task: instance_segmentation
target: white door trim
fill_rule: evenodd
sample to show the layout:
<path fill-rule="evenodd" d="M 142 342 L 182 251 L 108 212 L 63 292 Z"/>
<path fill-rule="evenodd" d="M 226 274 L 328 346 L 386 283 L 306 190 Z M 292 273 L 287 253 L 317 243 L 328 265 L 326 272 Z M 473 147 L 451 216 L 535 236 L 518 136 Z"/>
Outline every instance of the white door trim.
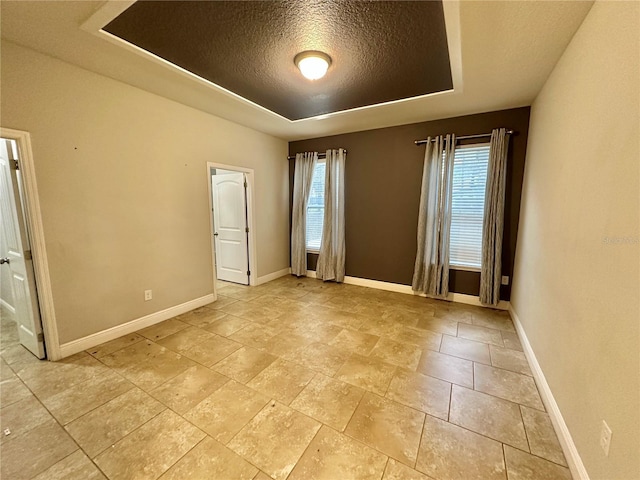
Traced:
<path fill-rule="evenodd" d="M 27 132 L 0 127 L 0 137 L 14 140 L 17 142 L 20 155 L 20 170 L 25 196 L 25 213 L 29 229 L 29 236 L 31 245 L 37 290 L 37 294 L 45 340 L 45 347 L 48 360 L 54 361 L 62 358 L 60 348 L 53 297 L 51 286 L 43 225 L 34 164 L 29 133 Z"/>
<path fill-rule="evenodd" d="M 255 183 L 254 170 L 249 168 L 211 162 L 207 162 L 207 174 L 209 209 L 210 231 L 210 237 L 212 252 L 212 263 L 214 286 L 214 295 L 217 300 L 217 277 L 215 263 L 214 229 L 212 216 L 213 206 L 211 182 L 211 169 L 221 169 L 244 173 L 246 174 L 247 184 L 247 221 L 249 228 L 248 244 L 249 246 L 249 285 L 254 286 L 257 284 L 257 270 L 256 231 L 254 213 L 253 215 L 255 205 L 254 200 L 254 187 Z"/>

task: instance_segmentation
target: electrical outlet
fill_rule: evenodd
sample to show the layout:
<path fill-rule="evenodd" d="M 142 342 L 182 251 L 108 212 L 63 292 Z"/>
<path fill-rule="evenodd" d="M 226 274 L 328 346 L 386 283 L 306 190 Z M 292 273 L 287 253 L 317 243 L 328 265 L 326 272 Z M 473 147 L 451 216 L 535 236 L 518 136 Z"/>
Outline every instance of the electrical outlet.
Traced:
<path fill-rule="evenodd" d="M 605 456 L 609 456 L 610 443 L 611 445 L 612 432 L 607 424 L 603 419 L 602 424 L 600 439 L 600 445 L 605 454 Z"/>
<path fill-rule="evenodd" d="M 152 290 L 145 290 L 144 295 L 144 300 L 147 301 L 152 300 L 153 296 L 152 294 Z"/>
<path fill-rule="evenodd" d="M 509 285 L 509 276 L 502 276 L 501 279 L 501 284 L 504 285 Z"/>

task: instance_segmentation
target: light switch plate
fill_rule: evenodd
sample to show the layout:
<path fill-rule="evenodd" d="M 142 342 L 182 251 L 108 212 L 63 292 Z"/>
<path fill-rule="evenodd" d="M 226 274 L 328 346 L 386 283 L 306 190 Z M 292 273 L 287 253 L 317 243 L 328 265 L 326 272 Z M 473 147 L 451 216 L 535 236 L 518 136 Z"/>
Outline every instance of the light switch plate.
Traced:
<path fill-rule="evenodd" d="M 502 276 L 501 279 L 501 284 L 504 285 L 509 285 L 509 276 Z"/>

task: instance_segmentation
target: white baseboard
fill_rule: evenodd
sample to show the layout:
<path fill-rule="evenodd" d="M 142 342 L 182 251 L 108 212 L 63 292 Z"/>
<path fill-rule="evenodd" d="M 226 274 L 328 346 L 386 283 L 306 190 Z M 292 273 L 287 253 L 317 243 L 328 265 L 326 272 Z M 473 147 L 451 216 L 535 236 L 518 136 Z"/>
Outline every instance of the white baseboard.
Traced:
<path fill-rule="evenodd" d="M 139 318 L 138 318 L 117 326 L 60 345 L 60 349 L 61 357 L 63 358 L 96 346 L 106 342 L 137 331 L 174 317 L 210 303 L 214 301 L 214 295 L 210 294 Z"/>
<path fill-rule="evenodd" d="M 290 268 L 286 268 L 281 270 L 256 278 L 256 286 L 259 285 L 263 284 L 281 277 L 290 274 L 291 270 Z"/>
<path fill-rule="evenodd" d="M 485 305 L 481 303 L 479 297 L 471 295 L 458 293 L 449 293 L 448 299 L 454 302 L 466 304 L 476 306 L 501 310 L 508 311 L 510 307 L 510 302 L 501 300 L 499 301 L 498 305 Z"/>
<path fill-rule="evenodd" d="M 521 342 L 526 357 L 532 370 L 533 375 L 541 395 L 542 400 L 549 415 L 559 440 L 572 475 L 575 480 L 589 480 L 589 477 L 573 440 L 570 432 L 563 418 L 562 414 L 550 388 L 525 332 L 524 328 L 515 310 L 510 306 L 509 311 Z"/>
<path fill-rule="evenodd" d="M 345 276 L 344 283 L 359 286 L 412 295 L 419 295 L 412 290 L 411 286 L 407 285 L 361 278 L 357 277 Z M 457 293 L 450 293 L 447 299 L 454 302 L 484 307 L 488 307 L 480 302 L 478 297 L 470 295 Z M 500 301 L 498 305 L 489 307 L 503 310 L 509 310 L 510 304 L 508 301 Z M 311 270 L 307 270 L 307 277 L 316 278 L 316 272 Z"/>

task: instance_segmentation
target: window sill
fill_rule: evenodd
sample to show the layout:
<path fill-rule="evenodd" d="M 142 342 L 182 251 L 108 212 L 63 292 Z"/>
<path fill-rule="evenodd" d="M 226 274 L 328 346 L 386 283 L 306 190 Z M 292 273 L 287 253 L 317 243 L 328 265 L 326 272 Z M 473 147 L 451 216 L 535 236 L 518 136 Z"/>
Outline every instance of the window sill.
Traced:
<path fill-rule="evenodd" d="M 308 249 L 307 248 L 306 253 L 309 253 L 319 255 L 319 248 L 318 250 Z"/>
<path fill-rule="evenodd" d="M 475 272 L 480 273 L 482 268 L 469 266 L 459 265 L 451 265 L 448 267 L 452 270 Z"/>

